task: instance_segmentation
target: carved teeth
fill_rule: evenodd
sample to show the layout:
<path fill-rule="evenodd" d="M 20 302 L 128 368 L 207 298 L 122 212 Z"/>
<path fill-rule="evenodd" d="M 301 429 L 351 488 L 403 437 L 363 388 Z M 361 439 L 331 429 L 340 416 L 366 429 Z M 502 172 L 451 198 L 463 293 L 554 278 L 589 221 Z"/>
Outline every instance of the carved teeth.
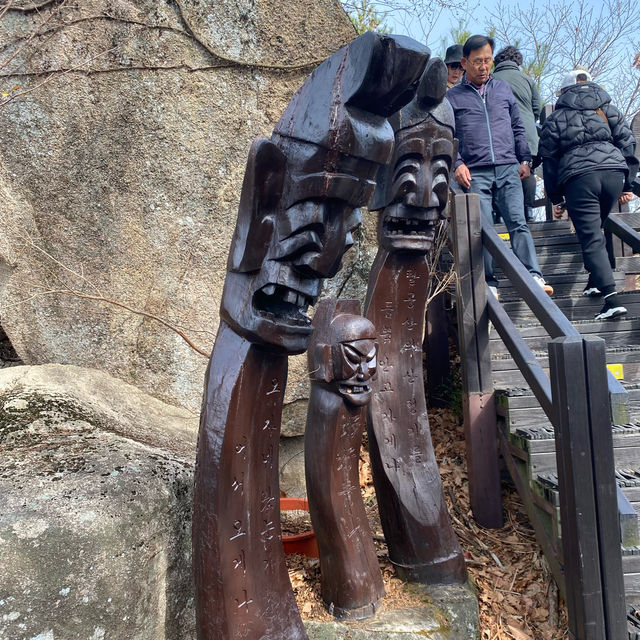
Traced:
<path fill-rule="evenodd" d="M 297 305 L 297 295 L 294 291 L 287 289 L 285 292 L 283 297 L 284 301 L 291 303 L 289 304 Z"/>
<path fill-rule="evenodd" d="M 276 289 L 275 284 L 268 284 L 270 285 L 265 285 L 262 289 L 262 290 L 266 295 L 270 296 L 274 295 Z"/>

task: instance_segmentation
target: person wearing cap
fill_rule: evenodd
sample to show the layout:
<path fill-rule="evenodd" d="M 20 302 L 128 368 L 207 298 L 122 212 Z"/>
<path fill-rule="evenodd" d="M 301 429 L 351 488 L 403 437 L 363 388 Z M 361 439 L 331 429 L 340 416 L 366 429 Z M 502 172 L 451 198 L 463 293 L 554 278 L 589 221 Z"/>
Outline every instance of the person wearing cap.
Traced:
<path fill-rule="evenodd" d="M 630 128 L 606 91 L 593 82 L 590 73 L 583 69 L 574 69 L 563 79 L 555 109 L 545 120 L 541 134 L 539 151 L 542 158 L 546 193 L 553 204 L 556 218 L 566 208 L 582 247 L 584 265 L 590 275 L 583 296 L 603 296 L 604 304 L 596 319 L 601 320 L 611 319 L 624 315 L 627 311 L 616 293 L 614 278 L 601 229 L 613 206 L 629 202 L 632 197 L 632 183 L 638 170 L 638 160 L 634 155 L 636 142 Z"/>
<path fill-rule="evenodd" d="M 541 102 L 538 89 L 533 79 L 523 73 L 520 68 L 523 62 L 522 53 L 514 46 L 507 46 L 495 55 L 493 77 L 502 80 L 510 86 L 518 105 L 520 114 L 524 124 L 527 140 L 532 156 L 536 156 L 538 152 L 539 137 L 536 124 L 541 112 Z M 528 221 L 531 216 L 531 210 L 535 203 L 536 179 L 533 173 L 527 178 L 522 180 L 522 184 L 524 197 L 525 217 Z"/>
<path fill-rule="evenodd" d="M 447 84 L 447 88 L 450 88 L 459 83 L 463 74 L 463 69 L 461 64 L 461 60 L 463 51 L 463 46 L 459 44 L 454 44 L 447 48 L 444 61 L 448 71 Z"/>
<path fill-rule="evenodd" d="M 513 94 L 508 84 L 491 76 L 490 72 L 493 62 L 494 39 L 481 35 L 473 35 L 464 43 L 461 61 L 465 73 L 460 83 L 447 91 L 447 98 L 454 110 L 456 131 L 459 147 L 454 177 L 464 191 L 479 194 L 483 224 L 488 227 L 493 225 L 492 209 L 494 205 L 507 226 L 513 251 L 532 276 L 535 282 L 550 295 L 554 292 L 542 276 L 530 230 L 525 220 L 523 195 L 521 180 L 529 177 L 532 158 L 526 137 L 526 131 Z M 484 251 L 485 277 L 491 292 L 497 297 L 497 286 L 491 254 Z"/>

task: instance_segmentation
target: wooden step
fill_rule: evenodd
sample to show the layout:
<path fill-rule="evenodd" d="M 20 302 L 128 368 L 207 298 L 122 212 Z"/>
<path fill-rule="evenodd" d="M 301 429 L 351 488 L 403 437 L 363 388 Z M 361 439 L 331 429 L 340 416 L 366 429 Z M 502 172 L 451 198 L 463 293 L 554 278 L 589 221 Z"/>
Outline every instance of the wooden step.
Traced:
<path fill-rule="evenodd" d="M 509 432 L 509 440 L 512 454 L 525 461 L 529 468 L 529 476 L 531 480 L 544 473 L 551 472 L 556 472 L 555 442 L 553 429 L 550 424 L 546 427 L 518 427 Z M 613 431 L 614 458 L 616 469 L 632 469 L 640 465 L 640 427 L 635 430 L 631 428 L 627 431 Z M 503 428 L 507 429 L 506 423 Z"/>
<path fill-rule="evenodd" d="M 607 348 L 606 353 L 606 363 L 612 365 L 616 365 L 616 370 L 620 375 L 621 379 L 631 381 L 640 380 L 640 347 L 636 345 L 627 347 Z M 527 384 L 512 358 L 508 356 L 497 355 L 493 357 L 491 362 L 494 387 L 501 389 L 510 389 L 527 388 Z M 547 350 L 533 352 L 541 366 L 548 375 L 549 371 L 548 357 Z"/>
<path fill-rule="evenodd" d="M 626 212 L 622 213 L 611 214 L 617 219 L 620 220 L 628 225 L 637 231 L 640 231 L 640 212 Z"/>
<path fill-rule="evenodd" d="M 586 297 L 581 295 L 576 297 L 554 295 L 552 298 L 554 302 L 567 317 L 570 321 L 579 320 L 592 320 L 600 310 L 603 304 L 602 297 Z M 521 298 L 510 300 L 502 300 L 501 303 L 515 324 L 529 323 L 535 320 L 528 306 Z M 627 317 L 640 317 L 640 291 L 630 291 L 619 293 L 622 304 L 628 309 Z"/>
<path fill-rule="evenodd" d="M 638 527 L 638 509 L 622 497 L 618 499 L 619 509 L 619 522 L 621 534 L 622 547 L 631 554 L 634 549 L 640 550 L 640 539 Z M 558 485 L 558 475 L 554 472 L 546 472 L 538 475 L 531 483 L 532 491 L 541 499 L 548 502 L 553 509 L 558 509 L 557 517 L 559 521 L 560 496 Z M 618 484 L 624 496 L 628 498 L 625 489 Z M 559 522 L 554 525 L 554 529 L 560 532 Z M 636 559 L 640 564 L 640 556 Z"/>
<path fill-rule="evenodd" d="M 552 429 L 550 422 L 537 400 L 529 389 L 523 390 L 523 395 L 512 395 L 512 393 L 518 394 L 521 390 L 497 390 L 495 394 L 496 411 L 497 415 L 504 419 L 509 432 L 513 432 L 518 428 L 528 429 L 538 427 Z M 640 431 L 640 418 L 633 418 L 627 425 L 613 425 L 613 432 L 627 434 L 633 431 Z"/>
<path fill-rule="evenodd" d="M 636 345 L 640 345 L 640 317 L 630 318 L 624 316 L 616 320 L 600 321 L 581 320 L 573 323 L 577 330 L 583 335 L 600 337 L 605 340 L 607 347 L 622 347 Z M 519 326 L 519 332 L 533 351 L 541 351 L 546 349 L 551 338 L 541 324 L 526 326 Z M 492 356 L 505 354 L 509 351 L 500 338 L 496 329 L 492 328 L 490 335 L 490 345 Z"/>
<path fill-rule="evenodd" d="M 552 286 L 554 290 L 554 296 L 570 296 L 583 297 L 582 294 L 588 282 L 588 273 L 584 271 L 577 273 L 568 272 L 560 273 L 544 274 L 545 281 Z M 503 302 L 515 299 L 521 297 L 520 293 L 512 286 L 509 280 L 501 277 L 497 277 L 499 283 L 498 288 L 499 299 Z M 621 290 L 625 288 L 625 274 L 617 270 L 613 272 L 616 288 Z"/>
<path fill-rule="evenodd" d="M 566 233 L 570 233 L 571 229 L 571 224 L 570 220 L 554 220 L 552 221 L 532 222 L 528 223 L 529 228 L 533 237 L 536 237 L 548 235 L 556 235 Z M 499 234 L 503 234 L 507 233 L 507 228 L 505 224 L 501 223 L 502 224 L 495 224 L 494 227 L 495 231 Z"/>

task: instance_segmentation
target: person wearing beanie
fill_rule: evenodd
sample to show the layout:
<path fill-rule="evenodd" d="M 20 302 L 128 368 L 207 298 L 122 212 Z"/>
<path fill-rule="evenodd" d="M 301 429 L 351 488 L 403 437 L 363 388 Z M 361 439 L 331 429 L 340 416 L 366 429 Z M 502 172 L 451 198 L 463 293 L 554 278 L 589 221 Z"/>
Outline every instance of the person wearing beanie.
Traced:
<path fill-rule="evenodd" d="M 463 46 L 459 44 L 454 44 L 447 48 L 444 61 L 448 71 L 447 88 L 450 88 L 459 83 L 463 74 L 463 69 L 461 64 L 461 60 L 463 52 Z"/>
<path fill-rule="evenodd" d="M 602 232 L 602 228 L 614 204 L 625 204 L 632 199 L 632 184 L 636 175 L 639 163 L 635 155 L 636 142 L 631 130 L 605 90 L 592 81 L 591 75 L 587 70 L 577 68 L 567 74 L 561 82 L 560 95 L 554 110 L 545 120 L 541 134 L 539 152 L 543 160 L 545 191 L 554 206 L 554 216 L 560 216 L 565 207 L 573 224 L 582 248 L 584 265 L 590 276 L 583 296 L 603 296 L 604 303 L 595 320 L 609 320 L 624 315 L 627 311 L 616 293 L 613 273 Z"/>

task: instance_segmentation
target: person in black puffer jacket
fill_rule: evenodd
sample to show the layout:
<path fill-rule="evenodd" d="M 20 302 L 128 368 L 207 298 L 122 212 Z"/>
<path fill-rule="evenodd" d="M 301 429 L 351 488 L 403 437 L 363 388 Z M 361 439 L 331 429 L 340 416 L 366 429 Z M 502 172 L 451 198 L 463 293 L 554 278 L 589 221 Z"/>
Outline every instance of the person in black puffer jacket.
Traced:
<path fill-rule="evenodd" d="M 560 95 L 553 113 L 545 120 L 540 137 L 539 153 L 543 160 L 545 191 L 554 206 L 554 215 L 558 216 L 566 208 L 582 247 L 584 265 L 589 273 L 589 280 L 583 294 L 589 296 L 604 295 L 604 305 L 595 319 L 611 319 L 625 314 L 627 310 L 621 303 L 615 291 L 615 282 L 601 229 L 615 202 L 623 204 L 632 199 L 631 186 L 638 168 L 638 160 L 634 155 L 636 143 L 632 133 L 619 110 L 611 104 L 611 97 L 600 87 L 592 81 L 588 71 L 578 69 L 569 73 L 563 81 Z"/>

